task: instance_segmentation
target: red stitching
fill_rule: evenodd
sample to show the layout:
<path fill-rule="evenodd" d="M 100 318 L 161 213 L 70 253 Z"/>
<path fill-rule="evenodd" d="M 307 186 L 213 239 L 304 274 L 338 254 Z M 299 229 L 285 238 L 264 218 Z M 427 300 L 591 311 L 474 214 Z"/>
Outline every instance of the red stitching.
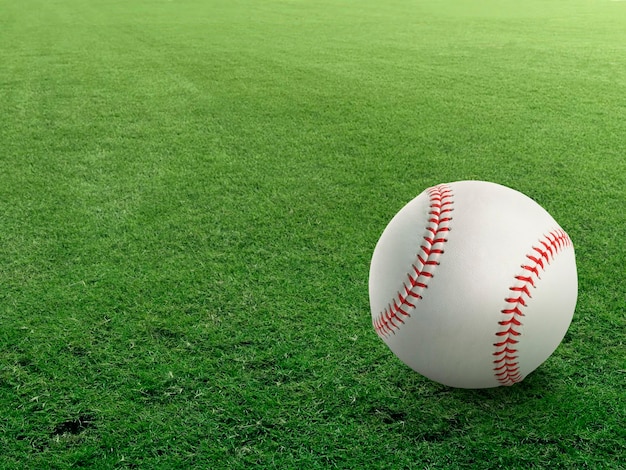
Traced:
<path fill-rule="evenodd" d="M 523 308 L 527 307 L 531 294 L 531 288 L 536 288 L 536 281 L 540 279 L 540 274 L 562 249 L 573 244 L 570 239 L 561 228 L 550 232 L 537 242 L 541 246 L 533 246 L 531 252 L 525 257 L 533 263 L 520 266 L 525 273 L 513 277 L 519 282 L 509 288 L 516 296 L 505 298 L 506 307 L 500 312 L 508 316 L 506 320 L 498 321 L 499 325 L 509 328 L 505 331 L 496 332 L 497 342 L 492 344 L 496 349 L 493 355 L 497 358 L 493 361 L 494 365 L 493 371 L 495 376 L 501 385 L 511 385 L 522 380 L 517 354 L 518 350 L 513 347 L 519 340 L 522 333 L 516 329 L 522 325 L 521 319 L 524 315 Z"/>
<path fill-rule="evenodd" d="M 425 228 L 426 232 L 411 271 L 407 273 L 407 278 L 401 289 L 387 307 L 374 318 L 372 323 L 378 335 L 383 338 L 395 333 L 404 322 L 404 317 L 411 317 L 409 310 L 416 308 L 416 301 L 422 299 L 424 290 L 428 288 L 428 283 L 434 276 L 431 271 L 439 264 L 439 258 L 444 252 L 442 245 L 448 241 L 446 237 L 450 230 L 451 214 L 454 205 L 452 189 L 447 185 L 443 184 L 427 189 L 430 205 L 428 224 Z"/>

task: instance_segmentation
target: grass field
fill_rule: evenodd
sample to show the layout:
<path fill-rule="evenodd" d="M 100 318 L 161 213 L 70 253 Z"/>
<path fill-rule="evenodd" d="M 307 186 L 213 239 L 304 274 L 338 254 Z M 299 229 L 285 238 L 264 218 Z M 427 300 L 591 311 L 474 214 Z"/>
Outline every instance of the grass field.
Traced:
<path fill-rule="evenodd" d="M 463 1 L 375 0 L 0 0 L 0 469 L 130 468 L 285 469 L 626 468 L 626 287 L 626 2 L 594 0 Z M 576 247 L 580 291 L 573 325 L 556 353 L 520 385 L 479 391 L 450 389 L 419 376 L 397 360 L 372 329 L 367 287 L 369 261 L 378 237 L 394 213 L 429 185 L 465 179 L 489 180 L 512 187 L 539 201 L 568 232 Z"/>

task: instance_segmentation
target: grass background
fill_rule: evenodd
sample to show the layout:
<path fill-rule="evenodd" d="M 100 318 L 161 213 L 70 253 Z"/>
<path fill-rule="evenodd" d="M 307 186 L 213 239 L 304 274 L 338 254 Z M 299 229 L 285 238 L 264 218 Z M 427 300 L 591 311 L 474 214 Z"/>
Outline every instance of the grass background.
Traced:
<path fill-rule="evenodd" d="M 626 445 L 624 236 L 626 227 L 626 3 L 597 0 L 462 1 L 250 0 L 93 0 L 0 0 L 0 468 L 7 468 L 492 468 L 623 468 Z M 515 387 L 473 391 L 451 389 L 426 380 L 402 365 L 372 331 L 367 292 L 368 262 L 379 235 L 396 211 L 429 185 L 464 179 L 494 180 L 528 194 L 551 212 L 573 239 L 577 252 L 580 290 L 576 316 L 562 345 L 542 367 Z"/>

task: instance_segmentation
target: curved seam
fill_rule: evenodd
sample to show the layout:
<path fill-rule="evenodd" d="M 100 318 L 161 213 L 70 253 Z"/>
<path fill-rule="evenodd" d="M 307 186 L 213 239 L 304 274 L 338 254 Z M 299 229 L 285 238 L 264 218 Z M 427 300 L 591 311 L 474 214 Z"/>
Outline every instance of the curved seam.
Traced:
<path fill-rule="evenodd" d="M 532 298 L 531 289 L 536 288 L 541 274 L 555 257 L 565 248 L 572 245 L 570 238 L 562 229 L 556 229 L 551 231 L 538 240 L 537 246 L 532 246 L 526 256 L 528 262 L 521 265 L 522 271 L 513 278 L 517 281 L 508 289 L 515 294 L 504 299 L 506 306 L 501 311 L 505 318 L 497 323 L 506 329 L 496 333 L 497 341 L 492 345 L 495 347 L 493 372 L 500 385 L 512 385 L 522 380 L 517 345 L 523 336 L 520 330 L 523 323 L 524 312 Z"/>
<path fill-rule="evenodd" d="M 377 334 L 384 339 L 394 333 L 405 323 L 405 319 L 411 316 L 410 311 L 416 307 L 417 302 L 423 298 L 424 292 L 434 276 L 435 267 L 440 264 L 439 259 L 444 252 L 443 246 L 447 241 L 447 235 L 451 229 L 450 224 L 452 220 L 451 214 L 454 204 L 452 188 L 445 184 L 441 184 L 426 190 L 430 201 L 428 216 L 428 224 L 425 228 L 425 233 L 414 262 L 412 264 L 401 289 L 397 291 L 396 296 L 390 301 L 385 309 L 378 313 L 372 322 Z"/>

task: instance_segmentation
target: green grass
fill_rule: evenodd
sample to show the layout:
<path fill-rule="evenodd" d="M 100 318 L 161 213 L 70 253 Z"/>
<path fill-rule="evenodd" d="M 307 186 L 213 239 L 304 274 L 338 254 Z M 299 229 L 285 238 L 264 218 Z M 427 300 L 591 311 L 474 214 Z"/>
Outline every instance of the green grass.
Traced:
<path fill-rule="evenodd" d="M 293 469 L 315 468 L 623 468 L 626 449 L 625 271 L 626 193 L 626 3 L 597 0 L 482 1 L 469 8 L 464 1 L 249 0 L 0 1 L 0 468 L 129 468 Z M 482 179 L 508 185 L 533 197 L 568 231 L 576 246 L 580 287 L 577 311 L 564 343 L 544 365 L 515 387 L 476 391 L 450 389 L 424 379 L 401 364 L 372 331 L 367 290 L 369 260 L 380 233 L 397 210 L 429 185 L 465 179 Z"/>

